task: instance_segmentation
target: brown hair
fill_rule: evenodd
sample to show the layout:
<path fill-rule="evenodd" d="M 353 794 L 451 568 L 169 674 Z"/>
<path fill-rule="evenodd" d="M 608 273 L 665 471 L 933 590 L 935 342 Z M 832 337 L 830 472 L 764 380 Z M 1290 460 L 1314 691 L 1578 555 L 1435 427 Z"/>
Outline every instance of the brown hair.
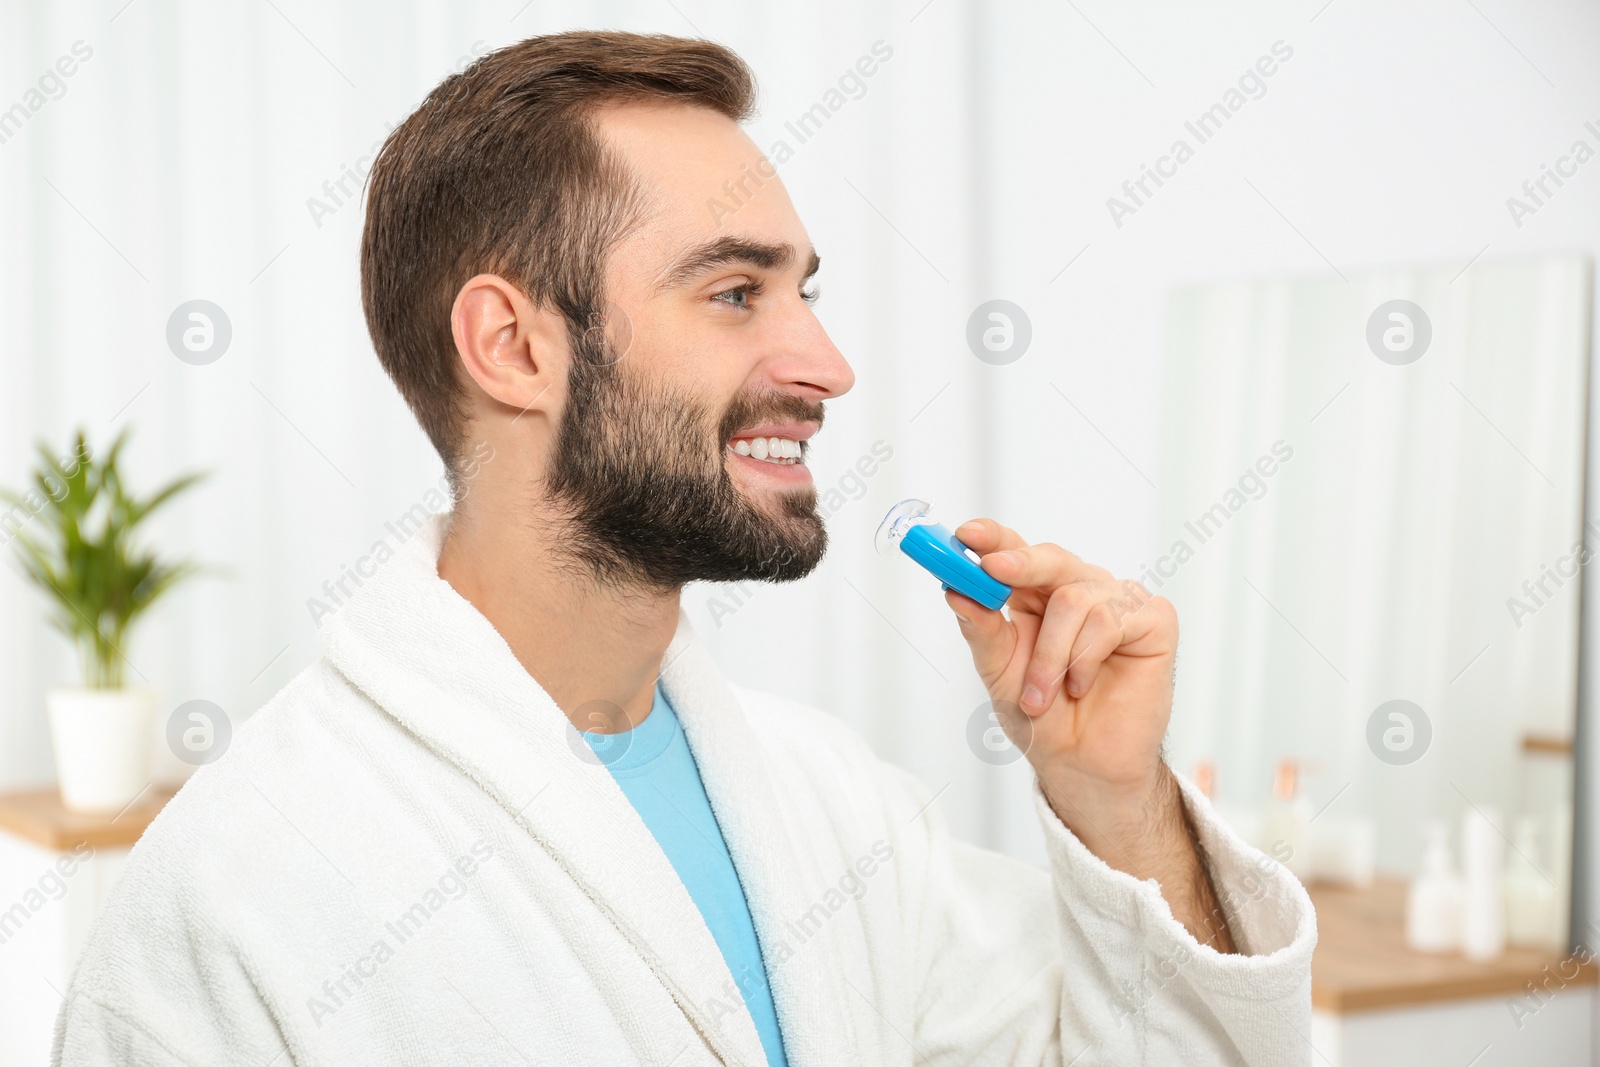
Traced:
<path fill-rule="evenodd" d="M 515 285 L 539 306 L 559 309 L 574 337 L 603 314 L 603 264 L 610 249 L 639 221 L 643 208 L 633 174 L 602 143 L 587 120 L 599 104 L 655 99 L 706 107 L 743 122 L 754 110 L 755 86 L 750 69 L 733 51 L 708 41 L 624 32 L 581 31 L 531 38 L 489 53 L 436 85 L 416 111 L 390 133 L 372 165 L 361 251 L 362 301 L 377 356 L 446 464 L 452 488 L 458 491 L 467 393 L 459 377 L 449 314 L 464 282 L 479 273 L 493 273 Z"/>

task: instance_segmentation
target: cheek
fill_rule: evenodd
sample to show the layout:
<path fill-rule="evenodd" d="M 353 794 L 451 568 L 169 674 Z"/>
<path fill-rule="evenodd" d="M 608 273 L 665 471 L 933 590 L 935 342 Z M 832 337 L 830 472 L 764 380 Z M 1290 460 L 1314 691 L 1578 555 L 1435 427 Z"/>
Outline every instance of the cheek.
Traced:
<path fill-rule="evenodd" d="M 655 388 L 692 397 L 720 411 L 739 393 L 753 367 L 748 347 L 703 323 L 695 323 L 691 317 L 682 322 L 658 321 L 635 324 L 632 346 L 622 366 L 638 380 Z"/>
<path fill-rule="evenodd" d="M 705 435 L 714 439 L 717 450 L 726 443 L 720 435 L 725 426 L 730 433 L 736 427 L 741 402 L 761 392 L 759 348 L 750 332 L 735 329 L 730 316 L 715 314 L 716 309 L 673 307 L 649 307 L 635 312 L 631 322 L 632 346 L 618 369 L 652 393 L 664 398 L 675 410 L 661 413 L 671 419 L 669 425 L 682 426 L 682 406 L 691 405 L 699 410 Z M 731 418 L 735 426 L 726 426 Z"/>

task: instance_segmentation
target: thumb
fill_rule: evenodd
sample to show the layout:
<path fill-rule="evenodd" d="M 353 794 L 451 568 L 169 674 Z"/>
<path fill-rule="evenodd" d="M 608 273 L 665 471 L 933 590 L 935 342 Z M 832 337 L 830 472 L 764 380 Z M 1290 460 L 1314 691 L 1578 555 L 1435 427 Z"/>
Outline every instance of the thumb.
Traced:
<path fill-rule="evenodd" d="M 1017 639 L 1015 625 L 999 610 L 988 609 L 954 590 L 945 590 L 945 600 L 957 617 L 961 631 L 971 650 L 975 669 L 985 686 L 991 688 L 1000 679 L 1012 657 Z"/>

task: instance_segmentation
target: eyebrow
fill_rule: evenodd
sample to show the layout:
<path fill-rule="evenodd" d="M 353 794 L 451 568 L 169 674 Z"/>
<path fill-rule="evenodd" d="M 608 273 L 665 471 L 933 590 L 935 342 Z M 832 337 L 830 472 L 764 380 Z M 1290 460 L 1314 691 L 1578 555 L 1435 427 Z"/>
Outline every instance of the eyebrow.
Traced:
<path fill-rule="evenodd" d="M 768 270 L 783 270 L 795 262 L 795 248 L 787 243 L 775 243 L 734 236 L 724 236 L 690 248 L 681 254 L 657 277 L 656 290 L 662 292 L 679 287 L 712 270 L 732 264 L 745 263 Z M 812 248 L 803 281 L 810 279 L 820 268 L 820 256 Z"/>

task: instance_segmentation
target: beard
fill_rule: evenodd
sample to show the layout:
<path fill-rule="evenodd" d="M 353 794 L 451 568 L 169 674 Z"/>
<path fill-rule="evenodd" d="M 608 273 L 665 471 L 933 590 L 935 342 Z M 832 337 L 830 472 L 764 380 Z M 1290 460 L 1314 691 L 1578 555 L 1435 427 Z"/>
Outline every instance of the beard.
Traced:
<path fill-rule="evenodd" d="M 758 506 L 742 492 L 729 472 L 725 444 L 737 430 L 764 421 L 823 420 L 822 404 L 772 390 L 739 394 L 719 417 L 687 392 L 640 382 L 607 354 L 603 337 L 591 330 L 574 339 L 575 360 L 569 378 L 569 392 L 547 488 L 563 517 L 560 550 L 573 556 L 602 583 L 676 589 L 690 582 L 793 581 L 810 574 L 825 553 L 827 538 L 814 487 L 775 494 L 771 511 Z"/>

